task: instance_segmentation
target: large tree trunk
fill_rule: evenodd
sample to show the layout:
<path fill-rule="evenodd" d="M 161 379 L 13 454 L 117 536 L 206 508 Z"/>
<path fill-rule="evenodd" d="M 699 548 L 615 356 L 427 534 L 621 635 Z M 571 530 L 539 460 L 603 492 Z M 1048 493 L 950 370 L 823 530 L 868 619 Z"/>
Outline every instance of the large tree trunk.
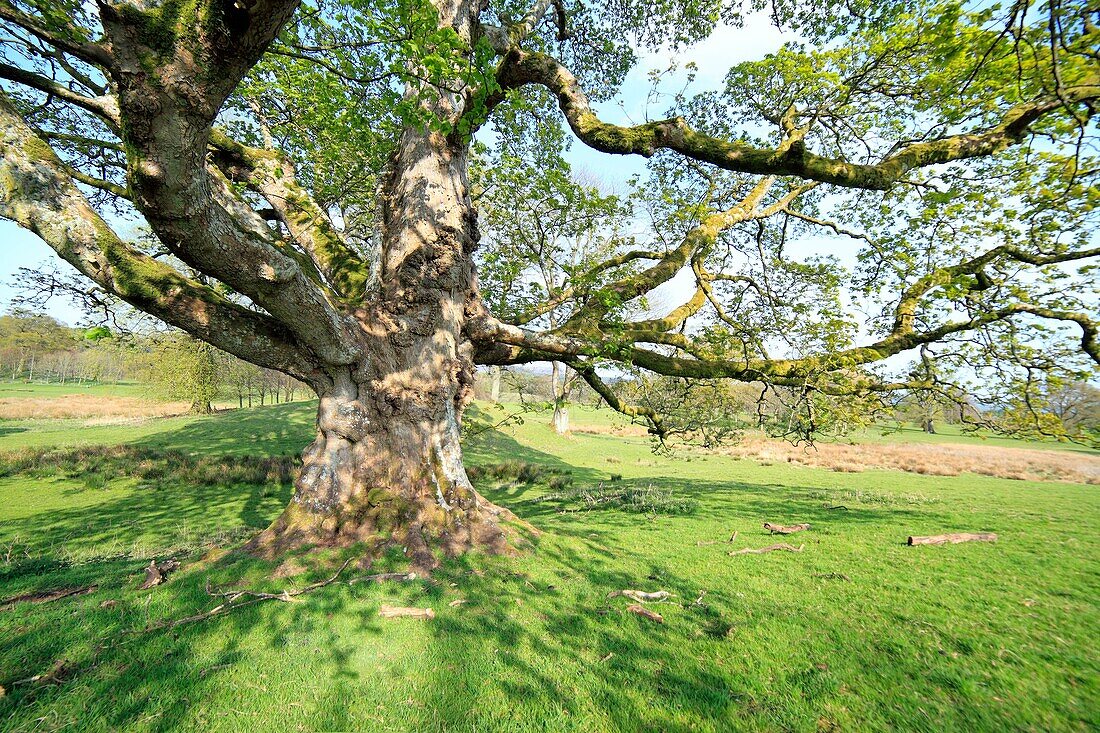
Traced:
<path fill-rule="evenodd" d="M 268 556 L 305 546 L 349 546 L 361 543 L 364 556 L 371 557 L 394 545 L 402 547 L 414 566 L 429 570 L 438 563 L 437 550 L 450 557 L 479 546 L 493 552 L 507 551 L 511 543 L 501 522 L 514 518 L 511 513 L 485 500 L 473 489 L 463 467 L 455 402 L 439 389 L 415 395 L 401 395 L 368 382 L 356 383 L 349 374 L 319 400 L 317 438 L 306 450 L 293 501 L 280 518 L 252 542 L 253 548 Z"/>
<path fill-rule="evenodd" d="M 476 494 L 463 468 L 459 434 L 459 416 L 472 395 L 474 368 L 471 345 L 462 338 L 463 315 L 477 294 L 472 255 L 479 236 L 468 188 L 468 142 L 410 126 L 400 140 L 383 194 L 381 296 L 355 313 L 361 326 L 361 358 L 349 367 L 330 369 L 331 385 L 319 386 L 318 435 L 307 451 L 292 503 L 280 518 L 252 543 L 255 548 L 268 552 L 305 544 L 342 545 L 362 543 L 371 555 L 390 545 L 401 546 L 416 566 L 429 569 L 438 563 L 438 551 L 451 556 L 478 546 L 500 552 L 510 547 L 502 520 L 515 517 Z M 445 95 L 435 103 L 437 114 L 454 119 L 463 100 Z"/>

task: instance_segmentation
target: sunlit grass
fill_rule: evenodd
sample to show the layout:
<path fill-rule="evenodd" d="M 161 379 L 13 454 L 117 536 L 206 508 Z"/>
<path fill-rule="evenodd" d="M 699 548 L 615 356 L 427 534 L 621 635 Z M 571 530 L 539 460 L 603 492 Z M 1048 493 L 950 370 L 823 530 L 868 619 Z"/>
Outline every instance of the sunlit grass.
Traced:
<path fill-rule="evenodd" d="M 68 444 L 129 444 L 126 450 L 58 454 L 40 462 L 8 460 L 0 484 L 0 598 L 45 588 L 99 585 L 94 593 L 0 612 L 0 728 L 7 730 L 351 730 L 392 731 L 575 730 L 1088 730 L 1100 725 L 1100 612 L 1100 501 L 1096 487 L 975 476 L 941 477 L 877 469 L 850 474 L 780 462 L 770 465 L 724 456 L 655 456 L 646 439 L 599 434 L 555 437 L 544 414 L 469 439 L 466 452 L 481 489 L 541 531 L 519 558 L 473 558 L 448 564 L 432 579 L 400 584 L 332 584 L 293 603 L 268 602 L 180 629 L 133 633 L 158 620 L 180 618 L 216 605 L 206 590 L 233 584 L 278 589 L 331 575 L 331 563 L 290 579 L 272 579 L 276 564 L 230 555 L 189 566 L 153 591 L 137 591 L 150 557 L 200 558 L 216 547 L 231 549 L 278 514 L 290 491 L 282 476 L 246 473 L 242 456 L 293 456 L 312 436 L 311 404 L 77 430 Z M 810 522 L 803 552 L 729 557 L 729 549 L 771 544 L 763 522 Z M 579 500 L 574 491 L 650 490 L 683 502 L 684 511 L 634 511 L 620 503 Z M 673 602 L 652 606 L 666 618 L 662 626 L 623 612 L 626 602 L 605 595 L 621 588 L 671 591 Z M 994 530 L 1000 542 L 914 548 L 903 546 L 908 534 Z M 27 425 L 23 432 L 0 435 L 0 446 L 40 445 L 65 433 L 48 425 Z M 375 613 L 382 603 L 434 608 L 435 621 L 382 620 Z M 57 684 L 13 684 L 51 669 L 64 660 Z M 575 410 L 576 424 L 611 424 L 619 418 Z M 375 568 L 400 568 L 400 556 L 389 556 Z"/>

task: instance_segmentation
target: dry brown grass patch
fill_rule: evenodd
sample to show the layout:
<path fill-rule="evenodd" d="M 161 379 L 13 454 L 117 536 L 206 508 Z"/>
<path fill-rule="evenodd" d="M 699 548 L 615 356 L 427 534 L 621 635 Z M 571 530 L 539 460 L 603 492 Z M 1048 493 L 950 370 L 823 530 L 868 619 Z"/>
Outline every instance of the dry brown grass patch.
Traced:
<path fill-rule="evenodd" d="M 158 402 L 132 397 L 110 396 L 98 396 L 74 394 L 62 397 L 44 398 L 0 398 L 0 419 L 133 419 L 179 415 L 188 412 L 189 404 L 182 402 Z"/>
<path fill-rule="evenodd" d="M 784 441 L 746 435 L 741 442 L 719 452 L 738 458 L 752 458 L 766 465 L 785 462 L 829 469 L 840 472 L 859 472 L 869 469 L 891 469 L 933 476 L 959 476 L 962 472 L 1016 480 L 1055 481 L 1091 484 L 1100 484 L 1100 457 L 1073 452 L 961 444 L 895 444 L 861 443 L 855 444 L 819 443 L 812 447 L 793 445 Z"/>
<path fill-rule="evenodd" d="M 575 433 L 598 435 L 609 435 L 619 437 L 649 437 L 649 432 L 645 426 L 633 424 L 623 425 L 602 425 L 576 424 L 571 427 L 571 431 Z"/>

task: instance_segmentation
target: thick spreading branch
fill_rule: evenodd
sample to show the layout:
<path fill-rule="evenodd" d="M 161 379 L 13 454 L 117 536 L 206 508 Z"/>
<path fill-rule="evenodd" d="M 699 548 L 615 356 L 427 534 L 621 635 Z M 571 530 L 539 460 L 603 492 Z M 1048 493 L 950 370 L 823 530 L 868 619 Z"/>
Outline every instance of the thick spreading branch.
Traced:
<path fill-rule="evenodd" d="M 134 249 L 121 240 L 91 206 L 75 184 L 66 165 L 60 161 L 47 144 L 26 125 L 6 97 L 0 96 L 0 178 L 4 184 L 0 190 L 0 215 L 38 235 L 66 261 L 109 292 L 132 305 L 244 359 L 316 382 L 320 370 L 305 351 L 295 346 L 291 336 L 275 320 L 231 302 L 212 289 L 186 277 L 173 268 Z"/>
<path fill-rule="evenodd" d="M 763 148 L 741 141 L 729 141 L 698 132 L 679 117 L 626 127 L 604 122 L 595 113 L 577 79 L 562 63 L 545 54 L 512 47 L 499 68 L 498 81 L 502 88 L 516 88 L 529 84 L 540 84 L 556 95 L 560 107 L 576 137 L 589 146 L 606 153 L 651 156 L 664 148 L 729 171 L 763 175 L 787 175 L 852 188 L 886 190 L 917 168 L 991 155 L 1023 141 L 1036 120 L 1069 104 L 1090 103 L 1100 99 L 1100 79 L 1096 75 L 1085 83 L 1064 87 L 1059 95 L 1023 104 L 1008 110 L 997 125 L 984 129 L 906 144 L 875 164 L 858 164 L 809 152 L 801 141 L 790 138 L 775 148 Z"/>
<path fill-rule="evenodd" d="M 295 242 L 306 252 L 340 298 L 355 303 L 362 301 L 371 268 L 334 228 L 322 209 L 296 180 L 294 162 L 278 151 L 244 146 L 218 130 L 213 130 L 211 142 L 216 154 L 214 159 L 231 175 L 244 180 L 270 204 L 278 220 L 284 224 Z"/>
<path fill-rule="evenodd" d="M 292 14 L 297 3 L 292 0 L 259 0 L 234 4 L 231 16 L 222 17 L 223 8 L 209 9 L 205 3 L 150 10 L 102 5 L 100 15 L 116 64 L 111 76 L 118 91 L 122 138 L 127 150 L 128 181 L 133 201 L 160 240 L 184 263 L 244 294 L 279 321 L 302 345 L 329 364 L 351 364 L 356 358 L 354 326 L 329 299 L 312 265 L 304 266 L 303 257 L 244 202 L 221 175 L 207 167 L 207 149 L 214 118 L 228 96 Z M 156 23 L 172 30 L 170 44 L 156 43 L 132 29 L 141 23 Z M 146 68 L 150 73 L 132 74 L 127 69 Z"/>

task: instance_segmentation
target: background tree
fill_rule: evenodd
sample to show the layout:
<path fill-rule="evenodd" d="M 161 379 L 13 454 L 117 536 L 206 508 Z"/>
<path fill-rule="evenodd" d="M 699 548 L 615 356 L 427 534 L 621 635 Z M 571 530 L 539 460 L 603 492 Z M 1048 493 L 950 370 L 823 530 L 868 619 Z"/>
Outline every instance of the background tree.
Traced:
<path fill-rule="evenodd" d="M 145 340 L 134 348 L 135 372 L 142 380 L 158 389 L 164 397 L 190 402 L 190 412 L 194 414 L 209 414 L 213 412 L 213 402 L 219 395 L 226 380 L 227 356 L 207 343 L 181 333 L 169 333 Z"/>
<path fill-rule="evenodd" d="M 316 440 L 306 451 L 293 502 L 252 547 L 270 552 L 297 545 L 397 544 L 420 565 L 434 564 L 433 546 L 454 553 L 476 545 L 503 549 L 502 510 L 477 496 L 462 467 L 458 427 L 477 363 L 502 365 L 555 360 L 574 368 L 609 404 L 664 431 L 659 414 L 624 400 L 597 370 L 607 360 L 678 378 L 751 380 L 806 394 L 868 394 L 922 386 L 871 366 L 926 343 L 952 341 L 972 369 L 1085 369 L 1100 360 L 1086 271 L 1096 213 L 1097 11 L 1080 2 L 968 7 L 953 2 L 613 2 L 432 0 L 386 4 L 253 0 L 180 3 L 1 0 L 0 214 L 37 234 L 83 274 L 124 301 L 244 360 L 300 378 L 320 396 Z M 601 282 L 578 293 L 555 329 L 521 325 L 491 312 L 478 286 L 473 257 L 479 238 L 468 173 L 472 133 L 526 135 L 533 120 L 566 125 L 580 143 L 607 153 L 653 158 L 669 192 L 662 246 L 626 251 L 578 275 Z M 801 37 L 765 59 L 735 65 L 719 91 L 674 97 L 667 118 L 624 127 L 601 119 L 592 104 L 614 95 L 640 48 L 688 44 L 766 5 L 773 20 Z M 637 302 L 684 270 L 695 280 L 691 295 L 665 315 L 649 315 Z M 115 232 L 130 217 L 147 228 L 164 258 L 135 247 Z M 800 230 L 822 232 L 828 243 L 810 256 L 793 256 L 788 245 Z M 844 295 L 847 291 L 878 309 L 864 329 Z M 834 255 L 849 238 L 860 247 L 854 272 Z M 1055 351 L 1060 363 L 1030 357 Z"/>
<path fill-rule="evenodd" d="M 499 313 L 511 323 L 528 327 L 541 326 L 551 331 L 558 328 L 580 292 L 598 286 L 598 280 L 590 274 L 591 269 L 627 245 L 622 232 L 631 210 L 618 196 L 602 193 L 596 184 L 583 182 L 559 154 L 560 139 L 542 140 L 552 128 L 542 127 L 536 132 L 536 145 L 526 147 L 526 160 L 505 148 L 492 153 L 484 149 L 475 171 L 475 187 L 482 189 L 480 214 L 483 237 L 477 257 L 481 285 L 495 314 Z M 551 425 L 558 434 L 568 433 L 568 397 L 577 375 L 558 360 L 551 360 L 552 410 Z M 493 378 L 499 386 L 499 371 Z"/>

